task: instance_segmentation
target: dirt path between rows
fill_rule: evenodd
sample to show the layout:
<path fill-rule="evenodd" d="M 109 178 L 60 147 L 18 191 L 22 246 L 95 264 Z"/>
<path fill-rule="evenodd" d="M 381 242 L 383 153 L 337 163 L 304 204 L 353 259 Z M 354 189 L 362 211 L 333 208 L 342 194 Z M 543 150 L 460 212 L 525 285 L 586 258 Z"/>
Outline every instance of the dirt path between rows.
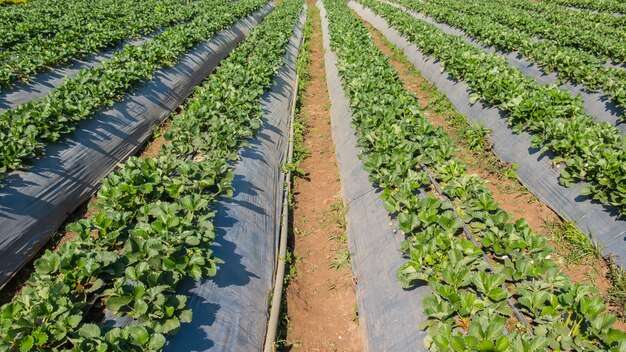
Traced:
<path fill-rule="evenodd" d="M 293 214 L 293 251 L 295 270 L 287 290 L 287 337 L 281 350 L 318 351 L 362 351 L 362 343 L 356 308 L 356 295 L 350 265 L 345 226 L 344 210 L 340 192 L 340 183 L 331 133 L 329 109 L 330 105 L 325 76 L 320 17 L 314 1 L 308 0 L 309 12 L 312 22 L 310 74 L 310 83 L 303 96 L 301 111 L 307 126 L 304 144 L 311 155 L 299 165 L 307 173 L 307 178 L 298 178 L 295 182 L 295 204 Z"/>
<path fill-rule="evenodd" d="M 603 258 L 586 255 L 574 263 L 566 261 L 566 257 L 572 250 L 559 237 L 565 228 L 559 216 L 522 186 L 515 177 L 509 177 L 501 173 L 502 168 L 494 164 L 501 163 L 493 154 L 472 152 L 464 143 L 463 138 L 449 116 L 457 113 L 447 99 L 419 73 L 419 71 L 398 52 L 393 50 L 390 44 L 382 35 L 368 23 L 364 22 L 373 37 L 376 44 L 389 59 L 390 64 L 395 68 L 406 90 L 415 94 L 427 118 L 436 126 L 443 128 L 452 138 L 461 150 L 454 155 L 465 164 L 469 172 L 488 182 L 487 186 L 500 207 L 516 218 L 525 218 L 534 232 L 548 237 L 551 245 L 555 250 L 555 260 L 560 269 L 575 282 L 592 285 L 598 288 L 603 296 L 608 297 L 608 292 L 612 287 L 612 283 L 606 278 L 610 268 Z M 623 315 L 624 307 L 618 303 L 608 306 L 613 314 Z M 622 319 L 615 326 L 626 331 L 626 325 Z"/>

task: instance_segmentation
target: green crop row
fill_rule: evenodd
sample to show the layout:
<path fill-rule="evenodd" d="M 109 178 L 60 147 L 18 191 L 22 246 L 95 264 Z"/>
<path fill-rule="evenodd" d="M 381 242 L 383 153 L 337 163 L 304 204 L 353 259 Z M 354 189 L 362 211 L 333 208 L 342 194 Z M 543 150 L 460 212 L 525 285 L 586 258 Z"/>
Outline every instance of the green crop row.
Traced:
<path fill-rule="evenodd" d="M 107 9 L 118 15 L 123 15 L 118 12 L 113 0 L 98 0 L 94 1 L 84 0 L 69 1 L 47 0 L 41 0 L 18 6 L 8 6 L 0 7 L 0 46 L 6 50 L 16 44 L 30 39 L 51 37 L 68 26 L 73 26 L 75 21 L 87 24 L 97 19 L 105 19 L 110 18 L 111 14 Z"/>
<path fill-rule="evenodd" d="M 232 195 L 232 162 L 237 158 L 237 151 L 261 124 L 262 109 L 260 103 L 263 94 L 273 84 L 273 77 L 281 65 L 286 48 L 302 10 L 303 0 L 284 0 L 218 68 L 216 72 L 200 87 L 181 113 L 173 117 L 173 124 L 165 136 L 167 142 L 156 157 L 131 158 L 103 181 L 95 205 L 96 212 L 91 218 L 83 219 L 66 226 L 76 237 L 64 244 L 55 253 L 48 251 L 34 263 L 36 269 L 20 293 L 10 303 L 0 307 L 0 349 L 7 350 L 15 349 L 44 351 L 62 349 L 78 351 L 141 351 L 160 350 L 165 342 L 165 335 L 174 333 L 181 324 L 192 320 L 192 311 L 186 308 L 187 296 L 175 293 L 178 285 L 186 275 L 197 280 L 215 275 L 220 260 L 214 257 L 210 247 L 215 235 L 213 224 L 215 213 L 210 207 L 218 198 Z M 101 318 L 104 311 L 114 316 L 130 319 L 131 323 L 124 327 L 115 327 Z M 237 2 L 222 10 L 223 16 L 232 16 L 228 12 L 251 5 Z"/>
<path fill-rule="evenodd" d="M 558 269 L 550 257 L 551 250 L 545 238 L 532 233 L 525 219 L 516 220 L 500 208 L 483 181 L 474 175 L 469 175 L 464 165 L 452 156 L 456 148 L 442 129 L 434 127 L 421 111 L 416 97 L 405 90 L 396 72 L 378 48 L 364 25 L 352 15 L 342 0 L 323 0 L 328 13 L 331 47 L 337 56 L 337 65 L 350 106 L 359 146 L 364 152 L 359 156 L 370 175 L 370 180 L 381 188 L 385 207 L 396 219 L 406 238 L 403 247 L 409 261 L 398 270 L 399 282 L 407 288 L 426 281 L 433 292 L 424 298 L 423 305 L 428 319 L 421 326 L 429 331 L 425 346 L 436 351 L 480 351 L 619 350 L 625 348 L 626 334 L 612 327 L 617 318 L 606 313 L 606 307 L 594 287 L 571 283 Z M 440 185 L 443 199 L 437 195 L 428 195 L 435 185 Z M 518 324 L 514 322 L 514 310 L 522 314 Z"/>
<path fill-rule="evenodd" d="M 603 204 L 615 206 L 622 215 L 626 215 L 626 139 L 617 128 L 604 122 L 595 122 L 593 118 L 585 113 L 581 99 L 553 85 L 540 85 L 517 69 L 510 67 L 505 59 L 497 55 L 484 52 L 456 36 L 446 34 L 435 26 L 412 16 L 404 11 L 387 4 L 370 1 L 362 2 L 383 17 L 413 44 L 417 45 L 424 54 L 440 60 L 443 69 L 456 79 L 465 81 L 473 92 L 471 99 L 472 103 L 481 99 L 492 106 L 496 106 L 508 114 L 508 122 L 515 132 L 526 131 L 532 133 L 532 147 L 555 153 L 554 164 L 565 163 L 560 176 L 561 185 L 569 186 L 576 182 L 585 181 L 590 184 L 582 192 Z"/>
<path fill-rule="evenodd" d="M 573 26 L 579 26 L 588 30 L 607 31 L 610 33 L 620 33 L 622 36 L 626 34 L 626 17 L 620 16 L 615 16 L 605 13 L 597 13 L 586 11 L 578 11 L 547 2 L 532 2 L 528 0 L 517 1 L 511 0 L 494 0 L 515 8 L 523 10 L 545 19 L 552 23 L 559 24 L 565 24 Z"/>
<path fill-rule="evenodd" d="M 583 30 L 579 33 L 589 32 L 593 35 L 607 36 L 616 39 L 624 40 L 626 36 L 624 25 L 626 23 L 626 19 L 619 16 L 614 16 L 604 13 L 594 13 L 586 11 L 577 11 L 553 4 L 538 2 L 534 4 L 529 1 L 499 0 L 487 0 L 486 4 L 493 4 L 511 11 L 515 11 L 526 17 L 530 17 L 544 21 L 553 25 Z"/>
<path fill-rule="evenodd" d="M 552 40 L 558 45 L 574 47 L 585 50 L 599 58 L 611 60 L 621 63 L 626 62 L 626 48 L 623 35 L 609 35 L 583 29 L 581 25 L 577 26 L 561 24 L 554 24 L 533 14 L 529 14 L 496 1 L 489 2 L 489 6 L 485 6 L 484 2 L 473 0 L 468 0 L 463 8 L 467 13 L 497 22 L 510 28 L 541 38 Z M 452 5 L 458 1 L 452 0 L 434 0 L 435 3 L 445 6 L 449 1 Z M 569 21 L 576 21 L 572 16 Z"/>
<path fill-rule="evenodd" d="M 63 23 L 49 23 L 56 24 L 52 29 L 37 33 L 31 37 L 32 31 L 30 27 L 39 28 L 39 23 L 31 25 L 28 21 L 40 22 L 42 18 L 28 18 L 1 26 L 0 37 L 6 42 L 12 43 L 11 47 L 4 43 L 4 50 L 0 51 L 0 87 L 5 87 L 19 80 L 26 80 L 34 74 L 55 65 L 63 64 L 114 45 L 125 39 L 148 33 L 158 28 L 191 19 L 204 9 L 203 2 L 186 4 L 180 0 L 143 0 L 139 1 L 96 1 L 94 5 L 82 4 L 76 12 L 66 11 L 59 19 Z M 57 7 L 65 10 L 64 1 L 55 2 Z M 42 13 L 41 17 L 47 17 L 52 14 Z M 23 35 L 25 40 L 16 43 Z M 76 9 L 75 5 L 68 9 Z"/>
<path fill-rule="evenodd" d="M 8 6 L 0 7 L 0 46 L 5 50 L 10 49 L 13 45 L 37 38 L 49 38 L 68 28 L 72 28 L 81 24 L 87 26 L 99 20 L 113 19 L 117 16 L 124 16 L 123 9 L 133 5 L 117 2 L 113 0 L 78 0 L 74 1 L 58 0 L 41 0 L 17 6 Z M 148 1 L 142 0 L 137 2 L 134 6 L 142 6 L 142 3 L 154 6 Z"/>
<path fill-rule="evenodd" d="M 151 78 L 156 70 L 174 65 L 182 56 L 202 41 L 210 38 L 219 31 L 232 25 L 240 18 L 249 14 L 263 5 L 265 0 L 243 0 L 233 7 L 229 1 L 221 0 L 200 0 L 202 12 L 190 22 L 171 27 L 151 40 L 139 46 L 128 45 L 108 60 L 104 61 L 100 67 L 81 71 L 78 75 L 66 81 L 41 100 L 23 104 L 0 115 L 0 177 L 7 171 L 24 168 L 28 159 L 39 155 L 47 143 L 57 142 L 65 135 L 73 131 L 78 122 L 87 118 L 104 107 L 110 106 L 136 85 Z"/>
<path fill-rule="evenodd" d="M 600 60 L 582 50 L 560 46 L 551 41 L 536 41 L 530 36 L 522 32 L 516 31 L 489 19 L 471 15 L 472 11 L 468 9 L 467 2 L 458 2 L 448 1 L 445 6 L 430 2 L 424 3 L 411 0 L 393 0 L 408 8 L 425 14 L 440 22 L 459 28 L 485 45 L 494 47 L 505 52 L 517 51 L 530 61 L 538 63 L 546 72 L 557 71 L 561 80 L 584 84 L 588 89 L 600 91 L 612 97 L 619 106 L 626 111 L 626 70 L 605 67 Z M 463 12 L 456 12 L 459 8 Z M 621 119 L 625 119 L 622 114 Z"/>
<path fill-rule="evenodd" d="M 626 3 L 615 0 L 547 0 L 548 3 L 553 3 L 561 5 L 585 9 L 615 13 L 620 13 L 626 15 Z"/>

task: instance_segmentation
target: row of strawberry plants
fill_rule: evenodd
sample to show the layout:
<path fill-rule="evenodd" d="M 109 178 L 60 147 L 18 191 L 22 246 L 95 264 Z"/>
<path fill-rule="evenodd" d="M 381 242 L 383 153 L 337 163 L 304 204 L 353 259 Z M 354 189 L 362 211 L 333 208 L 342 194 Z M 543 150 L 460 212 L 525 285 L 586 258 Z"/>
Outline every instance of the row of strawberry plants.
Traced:
<path fill-rule="evenodd" d="M 171 27 L 150 41 L 138 46 L 128 45 L 99 67 L 82 71 L 74 77 L 65 81 L 55 90 L 39 101 L 26 103 L 0 115 L 0 176 L 10 170 L 24 168 L 27 160 L 40 154 L 46 144 L 59 141 L 63 136 L 74 130 L 79 121 L 87 118 L 104 107 L 109 106 L 132 89 L 134 85 L 151 78 L 156 70 L 174 65 L 182 56 L 203 40 L 211 37 L 219 31 L 234 24 L 238 19 L 249 14 L 263 5 L 265 0 L 243 0 L 234 4 L 224 0 L 199 0 L 200 13 L 191 22 Z"/>
<path fill-rule="evenodd" d="M 546 2 L 567 6 L 578 8 L 598 11 L 602 11 L 612 13 L 620 13 L 626 15 L 626 3 L 614 0 L 549 0 Z"/>
<path fill-rule="evenodd" d="M 509 125 L 517 132 L 526 131 L 532 133 L 532 146 L 553 152 L 555 156 L 555 163 L 566 163 L 561 172 L 560 183 L 570 187 L 574 182 L 585 181 L 590 184 L 582 192 L 603 204 L 615 206 L 621 215 L 626 215 L 626 139 L 617 128 L 604 122 L 595 122 L 592 116 L 586 114 L 580 97 L 575 97 L 554 85 L 540 85 L 517 69 L 509 66 L 506 60 L 500 56 L 485 52 L 466 42 L 460 37 L 446 34 L 435 26 L 425 21 L 419 20 L 402 10 L 387 4 L 371 1 L 363 2 L 375 12 L 382 16 L 397 30 L 425 54 L 440 60 L 443 68 L 453 78 L 465 81 L 473 92 L 471 102 L 481 100 L 507 113 Z"/>
<path fill-rule="evenodd" d="M 493 20 L 514 29 L 542 38 L 553 40 L 559 45 L 575 47 L 586 50 L 600 58 L 612 60 L 621 63 L 626 62 L 626 49 L 623 36 L 602 34 L 582 29 L 578 26 L 555 24 L 551 23 L 532 14 L 527 14 L 518 10 L 497 2 L 491 2 L 485 7 L 483 2 L 471 0 L 467 2 L 467 12 L 488 19 Z M 434 0 L 435 3 L 445 6 L 448 0 Z"/>
<path fill-rule="evenodd" d="M 111 0 L 101 0 L 93 1 L 81 0 L 73 1 L 41 0 L 20 6 L 0 7 L 0 47 L 6 50 L 19 43 L 36 38 L 48 38 L 65 29 L 77 25 L 76 21 L 86 25 L 99 19 L 103 20 L 112 18 L 115 14 L 122 17 L 121 7 Z"/>
<path fill-rule="evenodd" d="M 1 349 L 42 350 L 70 349 L 78 351 L 135 351 L 158 350 L 165 344 L 165 335 L 174 333 L 180 324 L 192 320 L 192 313 L 185 305 L 187 297 L 176 293 L 177 285 L 187 276 L 197 280 L 215 275 L 220 260 L 214 257 L 210 247 L 215 235 L 212 221 L 216 214 L 211 206 L 219 196 L 226 197 L 232 194 L 232 162 L 236 159 L 237 151 L 261 124 L 262 109 L 259 103 L 265 91 L 270 88 L 302 9 L 303 0 L 284 0 L 218 68 L 205 84 L 197 89 L 194 96 L 179 115 L 174 116 L 172 127 L 165 135 L 167 142 L 157 156 L 144 159 L 132 158 L 104 180 L 94 206 L 97 211 L 92 217 L 75 222 L 66 227 L 77 236 L 54 253 L 48 251 L 35 262 L 35 271 L 21 292 L 9 303 L 0 308 L 0 345 Z M 114 316 L 131 320 L 132 324 L 119 328 L 100 318 L 104 309 Z"/>
<path fill-rule="evenodd" d="M 105 0 L 97 1 L 79 0 L 75 1 L 61 2 L 54 0 L 42 0 L 19 6 L 12 6 L 0 7 L 0 46 L 6 50 L 13 45 L 37 36 L 45 37 L 53 35 L 58 31 L 71 24 L 68 20 L 90 21 L 92 16 L 102 16 L 106 7 L 113 7 L 113 5 Z M 89 15 L 91 10 L 93 10 L 93 14 Z"/>
<path fill-rule="evenodd" d="M 138 2 L 130 1 L 117 1 L 113 3 L 104 2 L 105 7 L 98 9 L 94 7 L 89 15 L 76 18 L 66 18 L 67 24 L 50 36 L 39 36 L 15 45 L 8 49 L 0 52 L 0 86 L 5 87 L 19 80 L 26 80 L 36 73 L 44 70 L 54 65 L 64 64 L 73 60 L 98 51 L 113 45 L 125 39 L 148 33 L 158 28 L 194 18 L 203 8 L 200 3 L 186 3 L 179 0 L 143 0 Z"/>
<path fill-rule="evenodd" d="M 543 67 L 546 72 L 557 71 L 561 80 L 584 84 L 588 89 L 600 91 L 612 97 L 618 105 L 626 111 L 626 70 L 603 66 L 603 62 L 582 50 L 569 47 L 563 47 L 551 41 L 536 41 L 529 35 L 522 32 L 516 31 L 489 19 L 471 15 L 472 11 L 467 9 L 467 2 L 446 1 L 444 6 L 431 2 L 424 3 L 411 0 L 393 0 L 397 3 L 408 8 L 425 14 L 440 22 L 459 28 L 475 38 L 483 44 L 508 52 L 516 51 L 532 62 L 536 62 Z M 456 9 L 463 9 L 462 13 L 457 12 Z"/>
<path fill-rule="evenodd" d="M 575 26 L 582 26 L 587 29 L 592 30 L 606 30 L 610 28 L 623 33 L 626 29 L 623 25 L 626 25 L 626 17 L 620 16 L 615 16 L 604 13 L 598 13 L 586 11 L 579 11 L 568 9 L 558 5 L 547 2 L 515 1 L 508 0 L 497 0 L 510 6 L 528 11 L 535 15 L 540 16 L 554 24 L 564 23 Z"/>
<path fill-rule="evenodd" d="M 586 11 L 578 11 L 564 8 L 555 4 L 537 3 L 534 4 L 529 1 L 497 0 L 487 0 L 489 4 L 493 3 L 504 6 L 506 8 L 516 11 L 525 16 L 531 16 L 546 21 L 555 25 L 562 25 L 576 28 L 602 35 L 612 36 L 623 39 L 626 34 L 624 26 L 626 19 L 603 13 L 593 13 Z"/>
<path fill-rule="evenodd" d="M 407 238 L 403 245 L 409 259 L 399 270 L 398 277 L 403 286 L 410 287 L 425 280 L 433 291 L 423 301 L 428 320 L 422 325 L 430 334 L 424 343 L 433 350 L 448 351 L 527 351 L 585 349 L 617 351 L 626 346 L 626 334 L 614 328 L 615 317 L 605 313 L 605 307 L 595 288 L 571 283 L 556 267 L 550 256 L 551 251 L 545 238 L 532 233 L 528 223 L 522 219 L 516 221 L 499 207 L 484 182 L 474 175 L 469 175 L 463 164 L 452 156 L 456 148 L 442 129 L 434 127 L 423 114 L 414 95 L 405 91 L 397 73 L 374 43 L 365 26 L 351 14 L 346 4 L 339 0 L 323 0 L 328 13 L 331 47 L 337 56 L 337 65 L 351 109 L 360 147 L 364 150 L 359 156 L 370 175 L 370 180 L 381 188 L 385 207 L 396 219 Z M 434 175 L 436 183 L 442 185 L 446 199 L 427 194 L 434 184 L 428 174 Z M 530 325 L 511 324 L 513 312 L 509 300 L 524 314 L 521 318 Z M 471 229 L 478 242 L 471 242 L 463 226 Z"/>

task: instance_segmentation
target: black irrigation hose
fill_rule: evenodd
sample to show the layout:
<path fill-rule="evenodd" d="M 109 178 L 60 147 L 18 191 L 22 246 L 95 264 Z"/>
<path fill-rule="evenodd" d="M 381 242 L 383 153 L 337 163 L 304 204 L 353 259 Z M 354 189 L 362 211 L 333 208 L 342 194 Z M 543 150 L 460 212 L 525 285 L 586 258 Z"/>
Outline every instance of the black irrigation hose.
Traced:
<path fill-rule="evenodd" d="M 273 294 L 271 303 L 265 342 L 263 352 L 274 352 L 274 347 L 280 314 L 284 281 L 289 225 L 289 198 L 292 185 L 291 180 L 291 172 L 288 168 L 285 177 L 285 192 L 283 196 L 283 205 L 281 217 L 281 223 L 279 245 L 278 261 L 275 276 Z M 291 104 L 289 130 L 289 138 L 287 158 L 287 166 L 293 162 L 295 106 L 296 107 L 299 85 L 299 74 L 296 72 L 294 89 Z M 300 49 L 304 41 L 304 34 L 299 44 Z"/>
<path fill-rule="evenodd" d="M 287 171 L 285 175 L 286 184 L 285 185 L 285 192 L 283 198 L 283 206 L 281 218 L 281 224 L 279 246 L 278 260 L 272 299 L 264 348 L 263 352 L 270 352 L 274 351 L 274 344 L 278 326 L 284 281 L 284 277 L 286 262 L 286 253 L 288 236 L 289 206 L 289 197 L 291 186 L 291 171 Z M 288 158 L 287 162 L 291 163 L 293 159 L 293 128 L 295 104 L 295 99 L 298 85 L 296 77 L 296 82 L 290 120 L 290 130 L 288 150 Z"/>

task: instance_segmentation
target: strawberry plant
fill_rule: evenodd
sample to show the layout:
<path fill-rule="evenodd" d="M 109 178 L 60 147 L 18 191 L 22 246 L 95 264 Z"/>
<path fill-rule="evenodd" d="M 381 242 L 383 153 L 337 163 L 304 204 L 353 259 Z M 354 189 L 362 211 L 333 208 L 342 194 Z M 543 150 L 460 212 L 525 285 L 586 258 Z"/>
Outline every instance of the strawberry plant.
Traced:
<path fill-rule="evenodd" d="M 464 165 L 451 155 L 455 147 L 442 129 L 434 127 L 421 111 L 416 97 L 405 90 L 396 72 L 375 44 L 364 24 L 354 17 L 342 0 L 324 0 L 332 50 L 337 56 L 337 66 L 350 107 L 361 153 L 360 157 L 373 182 L 382 189 L 381 196 L 390 215 L 396 218 L 407 238 L 402 247 L 409 259 L 397 273 L 401 286 L 410 287 L 421 281 L 428 283 L 432 293 L 424 298 L 423 306 L 428 319 L 420 326 L 428 331 L 425 346 L 436 351 L 480 351 L 577 350 L 620 350 L 626 347 L 626 334 L 612 327 L 615 317 L 605 312 L 606 308 L 592 287 L 573 284 L 558 269 L 550 257 L 552 250 L 543 238 L 533 233 L 524 218 L 517 220 L 501 209 L 481 179 L 468 173 Z M 506 324 L 514 318 L 519 324 Z M 429 194 L 434 189 L 437 195 Z"/>
<path fill-rule="evenodd" d="M 284 0 L 216 70 L 199 89 L 180 114 L 173 117 L 172 126 L 165 138 L 169 141 L 156 157 L 143 159 L 131 158 L 103 181 L 95 206 L 96 214 L 68 225 L 68 230 L 75 234 L 76 238 L 62 245 L 56 253 L 47 252 L 35 262 L 35 271 L 22 291 L 12 302 L 0 307 L 0 348 L 8 350 L 38 351 L 64 349 L 98 351 L 145 351 L 160 350 L 166 342 L 166 335 L 175 333 L 180 326 L 192 320 L 192 313 L 186 306 L 187 297 L 176 293 L 179 282 L 187 276 L 197 280 L 215 275 L 220 259 L 213 256 L 211 245 L 215 235 L 212 221 L 216 214 L 211 207 L 219 198 L 232 195 L 233 163 L 237 157 L 237 151 L 261 124 L 262 109 L 259 101 L 273 83 L 273 77 L 282 63 L 287 44 L 302 10 L 303 0 Z M 129 325 L 120 327 L 98 318 L 102 312 L 129 321 Z M 241 2 L 229 5 L 230 11 L 241 11 L 254 3 Z M 233 16 L 225 11 L 222 16 Z"/>

